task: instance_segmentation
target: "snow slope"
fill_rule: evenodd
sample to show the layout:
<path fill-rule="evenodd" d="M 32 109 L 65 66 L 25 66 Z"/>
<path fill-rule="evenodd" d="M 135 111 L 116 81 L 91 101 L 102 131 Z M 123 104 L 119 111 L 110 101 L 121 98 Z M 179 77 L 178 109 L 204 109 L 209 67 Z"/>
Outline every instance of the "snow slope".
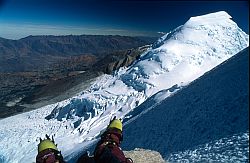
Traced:
<path fill-rule="evenodd" d="M 107 125 L 111 117 L 115 115 L 122 118 L 131 111 L 157 92 L 161 91 L 162 95 L 158 95 L 159 101 L 174 93 L 181 88 L 245 48 L 249 46 L 249 37 L 246 33 L 242 31 L 226 12 L 223 11 L 215 13 L 191 18 L 184 24 L 161 38 L 130 67 L 121 69 L 113 75 L 105 75 L 101 77 L 87 90 L 67 100 L 29 112 L 0 120 L 0 162 L 30 162 L 34 161 L 39 137 L 44 137 L 45 134 L 53 134 L 58 145 L 67 160 L 72 160 L 81 151 L 93 142 L 99 134 Z M 167 90 L 166 92 L 161 90 Z"/>
<path fill-rule="evenodd" d="M 171 154 L 168 158 L 168 162 L 225 162 L 229 163 L 242 162 L 249 162 L 249 132 L 244 132 L 246 133 L 241 133 L 231 136 L 223 138 L 195 147 L 195 149 L 183 151 Z"/>
<path fill-rule="evenodd" d="M 249 79 L 249 48 L 248 48 L 193 82 L 172 96 L 162 100 L 158 101 L 158 97 L 163 95 L 163 91 L 150 98 L 132 112 L 130 114 L 133 116 L 125 122 L 123 148 L 125 150 L 131 150 L 135 148 L 141 148 L 148 149 L 160 152 L 164 159 L 170 162 L 249 162 Z M 144 107 L 149 105 L 153 107 Z"/>

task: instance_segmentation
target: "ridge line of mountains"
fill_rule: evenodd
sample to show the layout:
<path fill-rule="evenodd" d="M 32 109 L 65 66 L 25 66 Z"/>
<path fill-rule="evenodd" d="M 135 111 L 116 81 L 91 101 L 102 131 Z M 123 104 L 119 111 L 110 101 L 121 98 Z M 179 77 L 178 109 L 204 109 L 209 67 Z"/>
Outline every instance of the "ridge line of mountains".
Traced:
<path fill-rule="evenodd" d="M 68 98 L 85 88 L 97 77 L 104 73 L 109 74 L 123 66 L 128 66 L 144 51 L 154 42 L 159 38 L 155 37 L 146 37 L 142 36 L 138 37 L 111 35 L 70 35 L 62 36 L 45 35 L 41 36 L 30 36 L 17 40 L 4 39 L 0 37 L 0 102 L 0 118 L 2 118 L 27 111 Z"/>
<path fill-rule="evenodd" d="M 135 37 L 114 35 L 73 35 L 59 36 L 46 35 L 42 36 L 30 36 L 17 40 L 13 40 L 0 38 L 0 72 L 10 72 L 31 71 L 44 69 L 48 69 L 53 66 L 62 62 L 66 62 L 73 59 L 77 60 L 79 59 L 89 63 L 91 63 L 113 52 L 135 48 L 149 44 L 153 42 L 158 38 L 154 37 Z M 78 69 L 72 65 L 71 65 L 73 69 Z"/>

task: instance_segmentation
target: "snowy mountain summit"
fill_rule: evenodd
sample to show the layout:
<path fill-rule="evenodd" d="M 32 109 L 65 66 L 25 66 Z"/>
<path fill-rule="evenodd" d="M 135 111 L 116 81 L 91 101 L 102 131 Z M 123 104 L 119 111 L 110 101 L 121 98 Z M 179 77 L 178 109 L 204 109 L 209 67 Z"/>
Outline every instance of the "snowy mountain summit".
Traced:
<path fill-rule="evenodd" d="M 205 73 L 245 48 L 249 46 L 249 36 L 238 27 L 236 23 L 231 20 L 231 16 L 222 11 L 205 15 L 190 18 L 185 24 L 179 27 L 160 38 L 149 50 L 143 53 L 139 59 L 128 68 L 123 68 L 111 75 L 105 75 L 101 77 L 88 89 L 70 99 L 29 112 L 1 120 L 0 131 L 0 162 L 29 162 L 35 160 L 36 151 L 36 147 L 39 137 L 43 137 L 46 133 L 55 135 L 55 139 L 66 158 L 70 160 L 80 151 L 88 145 L 92 141 L 94 141 L 99 134 L 107 125 L 111 117 L 116 115 L 118 117 L 125 118 L 127 114 L 157 92 L 164 90 L 165 94 L 164 98 L 168 97 L 184 86 L 201 76 Z M 17 150 L 16 144 L 19 144 L 24 150 Z"/>
<path fill-rule="evenodd" d="M 231 17 L 224 11 L 201 16 L 190 18 L 186 23 L 159 39 L 152 49 L 145 53 L 141 60 L 136 63 L 123 75 L 122 79 L 127 85 L 131 85 L 135 89 L 139 91 L 144 90 L 148 97 L 162 89 L 169 88 L 175 84 L 179 84 L 182 82 L 189 82 L 200 76 L 205 72 L 216 66 L 249 45 L 249 37 L 230 19 Z"/>

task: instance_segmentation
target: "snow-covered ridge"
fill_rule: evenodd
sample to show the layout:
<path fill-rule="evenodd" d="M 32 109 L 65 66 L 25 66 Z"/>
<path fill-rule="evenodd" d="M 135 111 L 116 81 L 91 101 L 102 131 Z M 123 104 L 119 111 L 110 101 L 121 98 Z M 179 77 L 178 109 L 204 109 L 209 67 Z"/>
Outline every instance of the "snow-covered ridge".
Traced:
<path fill-rule="evenodd" d="M 97 82 L 97 87 L 94 87 L 71 100 L 68 105 L 55 108 L 52 113 L 47 119 L 55 118 L 58 120 L 68 119 L 72 120 L 73 126 L 83 132 L 85 131 L 89 132 L 89 127 L 83 125 L 85 121 L 94 117 L 99 117 L 103 114 L 109 115 L 120 114 L 119 116 L 123 116 L 132 109 L 140 104 L 149 97 L 163 89 L 169 88 L 176 84 L 188 83 L 200 76 L 205 72 L 216 66 L 233 55 L 237 53 L 244 48 L 248 46 L 248 36 L 238 28 L 237 24 L 230 20 L 231 17 L 225 12 L 219 12 L 203 16 L 193 17 L 188 20 L 184 25 L 179 27 L 166 36 L 163 36 L 165 39 L 160 47 L 154 48 L 146 52 L 139 61 L 132 65 L 129 69 L 121 70 L 104 84 Z M 107 120 L 111 116 L 102 116 Z"/>
<path fill-rule="evenodd" d="M 248 77 L 249 71 L 249 47 L 229 59 L 180 90 L 166 99 L 160 97 L 166 95 L 167 91 L 162 91 L 151 97 L 133 111 L 129 113 L 131 116 L 129 120 L 125 122 L 124 133 L 124 140 L 122 144 L 124 150 L 130 150 L 137 148 L 149 149 L 160 152 L 163 158 L 172 162 L 248 162 L 249 151 L 248 136 L 241 140 L 238 136 L 242 135 L 248 135 L 249 125 L 248 126 L 249 118 L 248 116 L 249 112 L 249 81 Z M 226 138 L 226 141 L 222 140 L 224 143 L 217 147 L 217 142 L 221 143 L 221 138 Z M 231 139 L 234 134 L 239 135 Z M 173 156 L 176 152 L 178 156 Z M 228 138 L 232 140 L 227 142 Z M 203 148 L 206 147 L 208 142 L 208 148 Z M 169 156 L 174 158 L 168 158 Z"/>
<path fill-rule="evenodd" d="M 3 156 L 2 162 L 26 162 L 35 159 L 37 138 L 47 134 L 55 134 L 55 138 L 59 145 L 59 147 L 66 156 L 73 151 L 79 150 L 79 144 L 84 145 L 90 140 L 94 139 L 106 126 L 113 115 L 124 118 L 128 113 L 147 99 L 156 93 L 162 90 L 168 89 L 174 86 L 178 88 L 189 83 L 240 51 L 249 46 L 249 37 L 246 33 L 242 31 L 226 12 L 219 12 L 206 15 L 190 18 L 186 23 L 167 34 L 158 40 L 151 49 L 142 54 L 141 58 L 128 68 L 122 68 L 112 76 L 110 75 L 105 75 L 99 78 L 89 89 L 70 99 L 23 114 L 1 120 L 0 131 L 0 163 Z M 19 144 L 27 150 L 17 151 L 15 144 Z M 171 91 L 167 94 L 171 95 Z"/>

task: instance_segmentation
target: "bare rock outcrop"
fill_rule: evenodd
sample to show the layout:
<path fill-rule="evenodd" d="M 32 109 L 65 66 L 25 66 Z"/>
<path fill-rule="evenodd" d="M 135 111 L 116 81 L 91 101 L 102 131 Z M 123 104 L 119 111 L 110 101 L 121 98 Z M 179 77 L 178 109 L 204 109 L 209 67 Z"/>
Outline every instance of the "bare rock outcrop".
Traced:
<path fill-rule="evenodd" d="M 124 151 L 125 156 L 131 158 L 134 162 L 135 163 L 164 163 L 167 161 L 164 161 L 160 153 L 156 151 L 149 150 L 137 148 L 133 149 L 135 150 L 128 151 Z"/>

